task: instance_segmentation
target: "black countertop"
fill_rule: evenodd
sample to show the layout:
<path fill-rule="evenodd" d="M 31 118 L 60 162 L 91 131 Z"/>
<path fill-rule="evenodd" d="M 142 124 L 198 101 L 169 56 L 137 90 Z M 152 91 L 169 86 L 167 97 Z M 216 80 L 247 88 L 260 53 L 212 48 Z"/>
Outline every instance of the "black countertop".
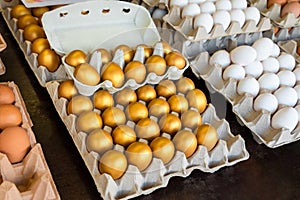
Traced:
<path fill-rule="evenodd" d="M 296 142 L 274 149 L 269 148 L 264 145 L 260 145 L 253 140 L 250 130 L 245 127 L 240 126 L 231 110 L 231 106 L 227 103 L 226 119 L 230 124 L 232 133 L 236 135 L 239 134 L 246 140 L 246 147 L 250 154 L 250 158 L 235 165 L 228 167 L 222 168 L 214 173 L 205 173 L 195 169 L 187 178 L 175 177 L 171 178 L 166 188 L 159 189 L 148 195 L 135 198 L 138 199 L 207 199 L 205 200 L 215 199 L 300 199 L 300 142 Z M 6 73 L 0 76 L 0 82 L 14 81 L 18 85 L 34 126 L 32 128 L 36 136 L 37 142 L 41 144 L 47 162 L 60 195 L 63 200 L 88 199 L 101 199 L 93 180 L 89 172 L 75 146 L 64 124 L 57 113 L 46 89 L 40 85 L 25 59 L 23 54 L 14 38 L 11 34 L 3 18 L 4 17 L 0 17 L 0 32 L 4 38 L 8 47 L 0 55 L 3 62 L 6 67 Z M 190 70 L 186 70 L 185 75 L 193 79 L 197 87 L 204 90 L 208 94 L 203 81 L 197 79 Z"/>

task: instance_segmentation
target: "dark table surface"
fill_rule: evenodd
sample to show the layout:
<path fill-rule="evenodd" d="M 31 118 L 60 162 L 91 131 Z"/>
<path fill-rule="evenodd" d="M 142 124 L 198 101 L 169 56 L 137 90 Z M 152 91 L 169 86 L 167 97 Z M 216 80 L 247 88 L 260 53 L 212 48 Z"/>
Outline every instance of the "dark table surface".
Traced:
<path fill-rule="evenodd" d="M 207 199 L 205 200 L 215 199 L 300 199 L 300 142 L 296 142 L 274 149 L 269 148 L 264 145 L 260 145 L 253 140 L 251 133 L 246 127 L 240 126 L 231 110 L 230 104 L 227 104 L 226 120 L 230 123 L 232 133 L 236 135 L 239 134 L 246 140 L 246 147 L 250 154 L 250 158 L 233 166 L 222 168 L 214 173 L 205 173 L 195 169 L 188 178 L 175 177 L 171 178 L 166 188 L 159 189 L 148 195 L 135 198 L 138 199 Z M 22 52 L 10 32 L 1 15 L 0 20 L 0 32 L 4 38 L 8 46 L 0 55 L 1 58 L 6 67 L 6 73 L 0 76 L 0 82 L 14 81 L 18 85 L 34 126 L 32 128 L 36 136 L 37 142 L 41 144 L 47 162 L 58 190 L 62 199 L 66 200 L 85 199 L 101 199 L 93 180 L 70 136 L 64 124 L 60 119 L 45 88 L 40 85 L 37 80 L 26 61 Z M 185 75 L 193 79 L 197 87 L 202 89 L 209 95 L 202 80 L 197 79 L 190 70 L 186 70 Z"/>

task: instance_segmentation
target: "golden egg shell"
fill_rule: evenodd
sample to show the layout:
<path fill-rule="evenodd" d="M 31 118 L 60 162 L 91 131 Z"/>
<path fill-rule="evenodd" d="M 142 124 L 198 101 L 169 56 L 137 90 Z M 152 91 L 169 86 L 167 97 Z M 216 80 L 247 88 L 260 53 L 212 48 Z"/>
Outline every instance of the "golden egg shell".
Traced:
<path fill-rule="evenodd" d="M 13 126 L 17 126 L 21 125 L 22 121 L 22 115 L 18 107 L 12 104 L 0 104 L 0 131 L 2 128 L 2 130 L 8 127 Z"/>
<path fill-rule="evenodd" d="M 165 114 L 166 114 L 170 112 L 170 106 L 167 101 L 161 98 L 156 98 L 152 100 L 151 100 L 149 104 L 148 105 L 149 114 L 150 116 L 154 116 L 158 118 Z"/>
<path fill-rule="evenodd" d="M 186 65 L 186 61 L 184 57 L 181 53 L 173 51 L 169 53 L 165 56 L 165 58 L 167 65 L 167 66 L 171 67 L 169 66 L 174 66 L 178 68 L 179 70 L 183 69 Z"/>
<path fill-rule="evenodd" d="M 197 148 L 197 139 L 195 135 L 190 131 L 186 130 L 181 130 L 175 135 L 172 141 L 173 141 L 174 145 L 177 150 L 182 152 L 185 154 L 186 158 L 188 158 L 193 155 Z"/>
<path fill-rule="evenodd" d="M 203 113 L 205 110 L 207 106 L 207 99 L 205 94 L 201 90 L 196 88 L 196 89 L 191 90 L 187 93 L 186 98 L 188 101 L 190 107 L 194 107 L 195 108 L 201 113 Z"/>
<path fill-rule="evenodd" d="M 131 144 L 130 144 L 126 150 L 126 153 L 125 153 L 128 160 L 128 163 L 134 165 L 141 171 L 145 170 L 150 164 L 152 160 L 152 152 L 150 146 L 142 142 L 135 142 Z"/>
<path fill-rule="evenodd" d="M 68 102 L 67 107 L 67 113 L 69 114 L 73 114 L 78 116 L 79 115 L 83 112 L 88 111 L 92 111 L 93 109 L 93 104 L 90 98 L 86 96 L 80 95 L 78 95 L 71 98 L 72 99 Z"/>
<path fill-rule="evenodd" d="M 163 40 L 164 41 L 161 41 L 163 47 L 164 55 L 166 55 L 172 51 L 172 48 L 169 43 Z"/>
<path fill-rule="evenodd" d="M 141 45 L 137 45 L 135 49 L 135 51 L 136 51 L 138 47 L 143 47 L 144 51 L 144 59 L 146 59 L 151 56 L 153 52 L 153 48 L 145 44 L 139 44 Z"/>
<path fill-rule="evenodd" d="M 100 53 L 101 53 L 101 59 L 102 65 L 104 65 L 112 60 L 112 56 L 110 52 L 107 50 L 103 48 L 98 49 L 96 51 Z"/>
<path fill-rule="evenodd" d="M 148 110 L 146 106 L 142 103 L 140 102 L 135 102 L 128 104 L 128 105 L 125 110 L 126 115 L 128 120 L 135 122 L 139 121 L 140 119 L 147 118 L 148 116 Z"/>
<path fill-rule="evenodd" d="M 14 6 L 11 11 L 10 13 L 12 18 L 16 18 L 17 19 L 22 16 L 27 14 L 31 14 L 31 11 L 23 5 L 19 4 L 15 6 Z"/>
<path fill-rule="evenodd" d="M 100 81 L 100 76 L 95 68 L 91 65 L 87 63 L 81 63 L 83 64 L 79 64 L 75 69 L 74 73 L 74 77 L 80 82 L 87 85 L 92 86 L 96 86 Z"/>
<path fill-rule="evenodd" d="M 78 132 L 82 131 L 86 133 L 89 133 L 94 130 L 99 128 L 103 128 L 102 127 L 103 124 L 102 119 L 98 112 L 92 111 L 87 111 L 81 113 L 76 120 L 76 128 Z"/>
<path fill-rule="evenodd" d="M 166 71 L 167 66 L 166 62 L 164 58 L 158 55 L 152 55 L 146 60 L 145 65 L 148 73 L 150 73 L 152 72 L 159 76 L 163 75 Z"/>
<path fill-rule="evenodd" d="M 44 13 L 50 10 L 50 8 L 45 6 L 41 7 L 37 7 L 31 8 L 31 13 L 32 11 L 33 16 L 40 18 L 41 18 Z"/>
<path fill-rule="evenodd" d="M 168 102 L 170 106 L 171 111 L 173 111 L 179 113 L 179 114 L 184 112 L 184 111 L 188 110 L 189 106 L 187 99 L 183 96 L 179 95 L 172 95 L 168 100 Z"/>
<path fill-rule="evenodd" d="M 65 58 L 65 62 L 69 65 L 75 67 L 77 67 L 79 64 L 86 63 L 88 58 L 87 59 L 87 55 L 84 51 L 77 49 L 75 50 L 74 50 L 69 53 L 68 54 Z"/>
<path fill-rule="evenodd" d="M 138 89 L 136 93 L 137 93 L 137 97 L 138 99 L 143 101 L 147 103 L 147 102 L 151 101 L 151 100 L 156 98 L 157 94 L 156 95 L 156 90 L 150 85 L 147 84 L 139 88 Z"/>
<path fill-rule="evenodd" d="M 109 132 L 100 128 L 93 130 L 92 132 L 87 135 L 86 142 L 86 147 L 89 152 L 93 151 L 101 154 L 113 148 L 113 141 L 111 136 Z"/>
<path fill-rule="evenodd" d="M 125 124 L 126 120 L 126 118 L 125 114 L 120 108 L 114 107 L 107 107 L 102 114 L 102 118 L 104 123 L 104 125 L 106 125 L 112 128 L 114 128 L 118 125 L 120 125 Z"/>
<path fill-rule="evenodd" d="M 180 118 L 176 115 L 171 113 L 169 113 L 162 116 L 159 121 L 159 126 L 161 130 L 161 132 L 167 133 L 171 135 L 175 135 L 181 128 L 181 122 Z"/>
<path fill-rule="evenodd" d="M 99 169 L 100 173 L 104 173 L 108 174 L 115 180 L 121 178 L 122 176 L 125 172 L 127 168 L 127 161 L 126 157 L 123 153 L 116 150 L 109 150 L 102 155 L 99 162 Z"/>
<path fill-rule="evenodd" d="M 114 143 L 121 145 L 125 147 L 126 147 L 130 144 L 136 141 L 136 134 L 134 130 L 134 129 L 127 125 L 119 125 L 113 130 L 112 135 Z"/>
<path fill-rule="evenodd" d="M 99 89 L 93 96 L 93 100 L 95 108 L 99 109 L 100 110 L 104 110 L 109 107 L 112 107 L 114 105 L 114 101 L 113 97 L 108 91 Z"/>
<path fill-rule="evenodd" d="M 15 95 L 12 89 L 8 85 L 0 84 L 0 104 L 11 104 L 15 102 Z"/>
<path fill-rule="evenodd" d="M 49 72 L 55 72 L 59 67 L 61 63 L 61 61 L 60 57 L 54 50 L 48 49 L 44 49 L 38 56 L 37 58 L 39 66 L 43 66 L 46 67 Z"/>
<path fill-rule="evenodd" d="M 196 137 L 199 145 L 202 145 L 206 147 L 208 151 L 211 151 L 216 145 L 219 139 L 218 138 L 218 134 L 215 128 L 212 126 L 208 124 L 203 124 L 199 126 L 196 131 Z"/>
<path fill-rule="evenodd" d="M 117 63 L 113 62 L 110 62 L 106 64 L 102 67 L 101 73 L 101 77 L 102 81 L 108 80 L 111 81 L 113 86 L 119 88 L 117 87 L 121 87 L 123 85 L 125 77 L 123 70 L 121 68 Z"/>
<path fill-rule="evenodd" d="M 62 81 L 58 87 L 58 97 L 61 98 L 61 97 L 65 98 L 69 100 L 74 96 L 78 94 L 77 88 L 75 87 L 74 82 L 73 80 L 64 80 L 66 81 Z"/>
<path fill-rule="evenodd" d="M 44 31 L 42 27 L 36 24 L 31 24 L 27 25 L 24 29 L 23 34 L 24 39 L 29 41 L 32 42 L 36 39 L 39 38 L 46 38 L 45 32 Z"/>
<path fill-rule="evenodd" d="M 135 128 L 136 133 L 139 138 L 148 139 L 146 140 L 151 140 L 160 135 L 160 130 L 159 126 L 157 122 L 150 118 L 146 118 L 139 120 L 136 125 Z"/>
<path fill-rule="evenodd" d="M 184 128 L 189 128 L 193 130 L 202 124 L 202 118 L 200 114 L 200 113 L 194 110 L 187 110 L 181 114 L 181 120 L 183 129 Z"/>
<path fill-rule="evenodd" d="M 189 91 L 195 89 L 195 85 L 193 81 L 190 78 L 186 77 L 181 77 L 177 82 L 176 80 L 175 86 L 176 84 L 177 92 L 180 93 L 185 94 Z"/>
<path fill-rule="evenodd" d="M 134 57 L 135 51 L 132 49 L 127 45 L 120 45 L 116 47 L 114 51 L 114 56 L 115 54 L 118 49 L 122 50 L 124 55 L 124 59 L 125 63 L 130 63 L 128 62 L 132 61 L 133 57 Z"/>
<path fill-rule="evenodd" d="M 124 88 L 124 89 L 119 91 L 116 93 L 115 94 L 114 99 L 116 104 L 121 104 L 119 105 L 127 106 L 129 104 L 137 101 L 137 95 L 133 89 L 129 88 Z"/>
<path fill-rule="evenodd" d="M 126 79 L 127 80 L 131 79 L 135 80 L 138 84 L 142 83 L 145 80 L 146 76 L 146 68 L 143 63 L 142 63 L 138 61 L 130 61 L 125 67 L 124 71 Z"/>
<path fill-rule="evenodd" d="M 150 147 L 152 150 L 154 158 L 155 157 L 161 159 L 164 164 L 166 164 L 170 162 L 174 156 L 175 154 L 175 147 L 172 141 L 169 139 L 165 137 L 157 137 L 150 143 Z"/>
<path fill-rule="evenodd" d="M 20 16 L 17 22 L 17 27 L 20 29 L 24 29 L 27 25 L 31 24 L 35 24 L 38 25 L 38 23 L 37 19 L 30 14 L 28 14 Z"/>
<path fill-rule="evenodd" d="M 166 80 L 168 79 L 162 81 L 157 85 L 156 85 L 155 89 L 157 93 L 158 96 L 162 96 L 166 98 L 168 98 L 173 95 L 176 94 L 176 86 L 174 82 L 170 80 Z"/>
<path fill-rule="evenodd" d="M 50 45 L 48 40 L 45 38 L 38 38 L 34 40 L 31 45 L 31 49 L 32 53 L 36 53 L 39 54 L 45 49 L 50 49 Z"/>

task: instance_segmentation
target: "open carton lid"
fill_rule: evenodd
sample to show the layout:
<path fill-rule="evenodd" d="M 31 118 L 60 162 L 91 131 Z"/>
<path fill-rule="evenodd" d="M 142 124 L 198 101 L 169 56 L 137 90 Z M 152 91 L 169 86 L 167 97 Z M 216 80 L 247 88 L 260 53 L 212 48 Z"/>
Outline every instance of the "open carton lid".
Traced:
<path fill-rule="evenodd" d="M 88 52 L 90 52 L 98 48 L 103 48 L 111 50 L 118 46 L 118 45 L 125 44 L 131 47 L 135 47 L 139 44 L 153 45 L 161 39 L 155 25 L 149 13 L 144 7 L 134 4 L 126 2 L 103 0 L 99 0 L 97 1 L 90 1 L 72 4 L 55 9 L 44 14 L 42 18 L 42 23 L 48 40 L 52 48 L 59 54 L 63 55 L 73 50 L 78 49 Z"/>

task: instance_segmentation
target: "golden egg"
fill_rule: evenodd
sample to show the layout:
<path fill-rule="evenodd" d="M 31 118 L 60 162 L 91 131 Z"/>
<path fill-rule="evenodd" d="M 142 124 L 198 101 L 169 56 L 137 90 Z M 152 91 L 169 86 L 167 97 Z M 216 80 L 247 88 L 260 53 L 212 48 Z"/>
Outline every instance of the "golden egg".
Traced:
<path fill-rule="evenodd" d="M 37 19 L 30 14 L 28 14 L 20 16 L 17 22 L 17 27 L 20 29 L 24 29 L 27 25 L 32 24 L 36 24 L 37 26 L 38 22 Z"/>
<path fill-rule="evenodd" d="M 112 60 L 112 56 L 110 52 L 108 50 L 101 48 L 96 50 L 96 51 L 100 53 L 101 53 L 101 59 L 102 65 L 104 65 Z"/>
<path fill-rule="evenodd" d="M 37 58 L 39 66 L 43 66 L 46 67 L 49 72 L 55 72 L 59 67 L 61 63 L 61 61 L 60 57 L 54 50 L 48 49 L 44 49 L 38 56 Z"/>
<path fill-rule="evenodd" d="M 105 64 L 101 70 L 101 77 L 102 81 L 108 80 L 111 81 L 113 86 L 119 88 L 117 87 L 121 87 L 123 85 L 125 77 L 123 70 L 121 68 L 117 63 L 113 62 L 108 62 L 110 63 Z"/>
<path fill-rule="evenodd" d="M 86 63 L 88 58 L 87 59 L 87 55 L 84 51 L 80 50 L 76 49 L 78 50 L 74 50 L 69 53 L 68 54 L 65 58 L 65 62 L 69 65 L 75 67 L 77 67 L 79 64 Z"/>
<path fill-rule="evenodd" d="M 138 84 L 142 83 L 145 80 L 146 76 L 146 68 L 143 63 L 142 63 L 138 61 L 130 61 L 125 67 L 124 71 L 126 79 L 127 80 L 131 79 L 135 80 Z"/>
<path fill-rule="evenodd" d="M 199 126 L 196 131 L 196 137 L 199 145 L 202 145 L 206 147 L 208 151 L 210 151 L 214 148 L 217 143 L 219 139 L 218 138 L 218 134 L 215 128 L 212 126 L 208 124 L 203 124 Z"/>
<path fill-rule="evenodd" d="M 159 126 L 157 122 L 150 118 L 145 118 L 138 121 L 135 127 L 135 132 L 136 130 L 137 137 L 149 140 L 151 140 L 160 135 L 160 130 Z"/>
<path fill-rule="evenodd" d="M 99 89 L 93 96 L 93 100 L 95 108 L 99 109 L 100 110 L 104 110 L 109 107 L 112 107 L 114 105 L 114 101 L 113 97 L 108 91 Z"/>
<path fill-rule="evenodd" d="M 102 119 L 98 112 L 92 111 L 85 111 L 87 112 L 82 112 L 78 117 L 76 121 L 76 128 L 78 132 L 81 131 L 86 132 L 84 133 L 89 133 L 94 130 L 99 128 L 103 128 L 102 127 L 103 124 Z"/>
<path fill-rule="evenodd" d="M 65 98 L 69 100 L 74 96 L 78 94 L 77 88 L 75 87 L 74 82 L 73 80 L 64 80 L 66 81 L 62 81 L 58 87 L 58 97 L 61 98 L 61 97 Z"/>
<path fill-rule="evenodd" d="M 168 98 L 173 95 L 176 94 L 176 86 L 174 82 L 170 80 L 166 80 L 168 79 L 162 81 L 157 85 L 156 85 L 155 89 L 157 93 L 158 96 L 162 96 L 166 98 Z"/>
<path fill-rule="evenodd" d="M 32 42 L 36 39 L 39 38 L 46 38 L 45 32 L 44 31 L 42 27 L 36 24 L 31 24 L 27 25 L 24 29 L 23 34 L 24 39 L 29 41 Z"/>
<path fill-rule="evenodd" d="M 193 81 L 190 78 L 186 77 L 181 77 L 177 82 L 176 80 L 175 86 L 176 84 L 177 92 L 180 93 L 185 94 L 189 91 L 195 89 L 195 85 Z"/>
<path fill-rule="evenodd" d="M 89 152 L 93 151 L 101 154 L 113 148 L 113 141 L 111 136 L 109 132 L 100 128 L 93 130 L 92 132 L 87 135 L 86 142 L 86 147 Z"/>
<path fill-rule="evenodd" d="M 44 13 L 50 10 L 49 7 L 44 6 L 42 7 L 37 7 L 31 8 L 31 11 L 33 15 L 34 16 L 38 18 L 41 18 Z"/>
<path fill-rule="evenodd" d="M 119 105 L 127 106 L 129 104 L 137 101 L 137 96 L 135 92 L 135 91 L 130 88 L 124 88 L 124 89 L 117 92 L 114 97 L 116 104 L 121 104 Z"/>
<path fill-rule="evenodd" d="M 148 73 L 150 73 L 152 72 L 159 76 L 163 75 L 166 71 L 167 66 L 166 62 L 164 58 L 158 55 L 151 55 L 146 61 L 145 65 Z"/>
<path fill-rule="evenodd" d="M 169 66 L 174 66 L 178 68 L 179 70 L 183 69 L 186 65 L 186 61 L 184 57 L 181 53 L 173 51 L 169 53 L 165 56 L 165 58 L 167 65 L 167 66 L 171 67 Z"/>
<path fill-rule="evenodd" d="M 202 118 L 199 112 L 198 112 L 194 110 L 187 110 L 181 114 L 181 120 L 183 129 L 184 128 L 189 128 L 193 130 L 198 127 L 198 126 L 202 124 Z"/>
<path fill-rule="evenodd" d="M 126 118 L 125 114 L 120 108 L 114 107 L 107 107 L 102 114 L 102 118 L 104 123 L 104 125 L 106 125 L 112 128 L 114 128 L 118 125 L 120 125 L 125 124 L 126 120 Z"/>
<path fill-rule="evenodd" d="M 177 150 L 182 152 L 185 154 L 186 158 L 188 158 L 193 155 L 197 148 L 197 139 L 195 135 L 190 131 L 186 130 L 181 130 L 175 135 L 172 141 L 173 141 L 174 145 Z"/>
<path fill-rule="evenodd" d="M 172 95 L 168 100 L 168 102 L 170 106 L 171 111 L 173 111 L 179 113 L 183 113 L 184 111 L 188 110 L 189 106 L 187 99 L 183 96 L 179 95 Z"/>
<path fill-rule="evenodd" d="M 119 125 L 113 130 L 112 135 L 114 143 L 121 145 L 125 147 L 126 147 L 130 144 L 136 141 L 136 134 L 134 130 L 134 129 L 127 125 Z"/>
<path fill-rule="evenodd" d="M 87 85 L 92 86 L 96 86 L 100 81 L 100 76 L 95 68 L 91 65 L 87 63 L 81 63 L 83 64 L 79 64 L 75 69 L 74 73 L 74 77 L 80 82 Z"/>
<path fill-rule="evenodd" d="M 176 115 L 171 113 L 169 113 L 162 116 L 159 121 L 159 125 L 161 132 L 167 133 L 171 135 L 175 135 L 181 128 L 181 122 L 180 118 Z"/>
<path fill-rule="evenodd" d="M 133 57 L 134 57 L 135 51 L 131 49 L 128 45 L 120 45 L 116 47 L 114 51 L 114 56 L 115 54 L 118 49 L 122 50 L 124 55 L 124 59 L 125 63 L 130 63 L 128 62 L 132 61 Z"/>
<path fill-rule="evenodd" d="M 127 168 L 127 161 L 126 157 L 123 153 L 116 150 L 109 150 L 102 155 L 99 162 L 99 169 L 100 173 L 104 173 L 108 174 L 115 180 L 121 178 L 121 177 L 125 172 Z"/>
<path fill-rule="evenodd" d="M 150 116 L 154 116 L 158 118 L 165 114 L 166 114 L 170 112 L 170 107 L 167 101 L 161 98 L 156 98 L 152 100 L 151 100 L 149 104 L 148 105 L 149 114 Z"/>
<path fill-rule="evenodd" d="M 78 96 L 75 96 L 68 102 L 67 107 L 67 114 L 70 114 L 79 115 L 83 112 L 88 111 L 92 111 L 93 109 L 93 104 L 91 100 L 91 99 L 86 96 L 80 95 L 76 95 Z"/>
<path fill-rule="evenodd" d="M 164 55 L 166 55 L 172 51 L 172 46 L 171 48 L 170 44 L 165 41 L 161 41 L 161 43 L 163 47 Z"/>
<path fill-rule="evenodd" d="M 15 6 L 14 6 L 11 11 L 10 13 L 12 18 L 16 18 L 17 19 L 22 16 L 27 14 L 31 14 L 31 11 L 23 5 L 19 4 Z"/>
<path fill-rule="evenodd" d="M 128 120 L 135 122 L 139 121 L 140 119 L 147 118 L 148 116 L 148 110 L 146 106 L 142 103 L 140 102 L 135 102 L 128 104 L 128 105 L 125 110 L 126 115 Z"/>
<path fill-rule="evenodd" d="M 156 92 L 154 88 L 150 85 L 147 84 L 143 86 L 139 88 L 138 87 L 137 93 L 137 97 L 138 99 L 143 101 L 147 103 L 148 102 L 155 98 L 156 98 Z"/>
<path fill-rule="evenodd" d="M 39 54 L 45 49 L 50 49 L 50 45 L 48 40 L 45 38 L 38 38 L 34 40 L 31 45 L 31 49 L 32 53 L 36 53 Z"/>
<path fill-rule="evenodd" d="M 151 56 L 153 52 L 153 48 L 148 46 L 149 45 L 143 44 L 139 44 L 141 45 L 136 46 L 135 52 L 138 47 L 143 47 L 144 51 L 144 58 L 146 59 Z"/>
<path fill-rule="evenodd" d="M 165 137 L 157 137 L 150 143 L 150 147 L 152 150 L 154 158 L 155 157 L 161 159 L 164 164 L 166 164 L 170 162 L 175 154 L 175 147 L 172 141 L 169 139 Z"/>
<path fill-rule="evenodd" d="M 187 93 L 186 98 L 188 101 L 190 107 L 193 107 L 197 109 L 200 113 L 204 112 L 207 106 L 207 99 L 205 95 L 201 90 L 196 88 L 196 89 L 191 90 Z"/>
<path fill-rule="evenodd" d="M 128 160 L 128 163 L 134 165 L 141 171 L 145 170 L 150 164 L 152 160 L 152 152 L 150 146 L 142 142 L 135 142 L 131 144 L 130 144 L 126 150 L 126 152 L 125 153 Z"/>

